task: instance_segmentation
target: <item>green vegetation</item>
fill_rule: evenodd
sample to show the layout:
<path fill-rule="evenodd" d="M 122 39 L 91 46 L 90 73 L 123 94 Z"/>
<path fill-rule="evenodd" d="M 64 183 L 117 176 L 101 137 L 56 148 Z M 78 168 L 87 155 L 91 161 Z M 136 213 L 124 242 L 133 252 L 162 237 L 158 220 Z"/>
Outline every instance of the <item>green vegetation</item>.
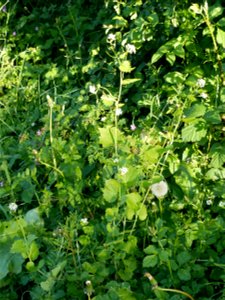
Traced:
<path fill-rule="evenodd" d="M 225 171 L 225 77 L 225 22 L 223 1 L 204 1 L 140 0 L 12 1 L 0 1 L 0 237 L 0 298 L 6 300 L 26 299 L 37 300 L 157 300 L 180 300 L 185 299 L 206 300 L 225 299 L 225 191 L 224 187 Z"/>

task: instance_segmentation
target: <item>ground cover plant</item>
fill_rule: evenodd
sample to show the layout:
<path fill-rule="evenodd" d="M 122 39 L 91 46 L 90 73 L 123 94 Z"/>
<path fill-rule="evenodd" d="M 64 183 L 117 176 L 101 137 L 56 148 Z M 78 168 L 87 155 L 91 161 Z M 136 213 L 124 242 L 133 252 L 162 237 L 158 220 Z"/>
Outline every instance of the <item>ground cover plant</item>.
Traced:
<path fill-rule="evenodd" d="M 223 1 L 122 0 L 30 1 L 9 1 L 0 1 L 0 232 L 0 298 L 6 300 L 22 299 L 43 300 L 69 299 L 118 300 L 139 300 L 225 299 L 225 242 L 223 238 L 225 229 L 225 195 L 224 190 L 225 168 L 224 126 L 225 116 L 225 51 L 225 22 Z"/>

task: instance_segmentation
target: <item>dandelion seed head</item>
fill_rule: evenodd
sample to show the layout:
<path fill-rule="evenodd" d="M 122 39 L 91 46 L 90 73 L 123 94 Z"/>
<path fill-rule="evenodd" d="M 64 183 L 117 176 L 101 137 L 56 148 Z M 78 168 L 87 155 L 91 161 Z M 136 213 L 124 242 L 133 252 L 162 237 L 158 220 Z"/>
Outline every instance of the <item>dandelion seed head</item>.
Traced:
<path fill-rule="evenodd" d="M 151 190 L 153 194 L 154 195 L 158 198 L 164 197 L 168 192 L 168 186 L 166 182 L 165 181 L 161 181 L 157 183 L 156 183 L 151 186 Z"/>

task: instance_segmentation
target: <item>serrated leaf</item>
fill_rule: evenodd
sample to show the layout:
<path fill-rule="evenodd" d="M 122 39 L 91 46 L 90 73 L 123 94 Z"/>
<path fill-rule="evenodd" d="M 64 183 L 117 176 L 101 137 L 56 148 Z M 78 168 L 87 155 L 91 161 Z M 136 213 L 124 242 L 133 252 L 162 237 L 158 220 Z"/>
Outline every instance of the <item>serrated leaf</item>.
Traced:
<path fill-rule="evenodd" d="M 99 128 L 100 136 L 99 141 L 101 145 L 102 143 L 103 148 L 106 148 L 114 145 L 116 132 L 117 132 L 117 140 L 119 141 L 121 137 L 121 132 L 117 129 L 113 127 L 108 126 L 104 128 Z"/>
<path fill-rule="evenodd" d="M 195 142 L 199 141 L 207 135 L 207 126 L 206 122 L 202 119 L 199 119 L 194 121 L 187 126 L 182 129 L 182 138 L 184 142 Z"/>
<path fill-rule="evenodd" d="M 105 187 L 103 189 L 103 198 L 108 202 L 113 202 L 117 200 L 120 189 L 120 185 L 119 182 L 114 179 L 110 179 L 105 181 Z"/>
<path fill-rule="evenodd" d="M 185 110 L 184 109 L 185 120 L 190 118 L 194 118 L 202 116 L 205 114 L 206 108 L 204 104 L 198 103 L 191 106 L 191 107 Z"/>
<path fill-rule="evenodd" d="M 180 269 L 179 267 L 178 274 L 177 272 L 179 279 L 180 277 L 180 281 L 181 280 L 187 281 L 191 279 L 191 275 L 189 269 L 185 268 L 187 269 Z"/>
<path fill-rule="evenodd" d="M 225 162 L 225 145 L 221 143 L 222 144 L 216 143 L 214 144 L 213 144 L 210 150 L 210 154 L 211 158 L 212 158 L 210 163 L 210 167 L 217 168 L 218 168 L 222 167 Z"/>
<path fill-rule="evenodd" d="M 221 123 L 221 119 L 220 114 L 217 110 L 213 109 L 215 110 L 211 110 L 207 111 L 205 115 L 204 116 L 204 120 L 205 118 L 206 122 L 213 124 L 219 124 Z"/>
<path fill-rule="evenodd" d="M 132 84 L 141 80 L 140 78 L 128 78 L 130 79 L 125 79 L 122 81 L 122 85 L 125 85 Z"/>
<path fill-rule="evenodd" d="M 135 68 L 132 68 L 131 63 L 130 61 L 126 60 L 124 61 L 122 61 L 119 66 L 120 71 L 125 73 L 129 73 Z"/>
<path fill-rule="evenodd" d="M 180 266 L 190 261 L 192 257 L 191 256 L 189 253 L 190 252 L 184 251 L 180 252 L 179 252 L 177 256 L 177 260 Z"/>
<path fill-rule="evenodd" d="M 225 179 L 225 169 L 212 168 L 208 170 L 205 176 L 206 176 L 206 179 L 215 181 L 218 180 Z"/>
<path fill-rule="evenodd" d="M 143 148 L 140 154 L 141 160 L 145 163 L 151 165 L 149 164 L 153 164 L 157 162 L 160 156 L 163 152 L 164 150 L 161 146 L 157 145 L 156 146 L 152 146 L 145 148 Z"/>
<path fill-rule="evenodd" d="M 19 239 L 15 241 L 14 241 L 10 250 L 11 253 L 19 253 L 21 254 L 23 258 L 27 258 L 28 257 L 28 253 L 27 252 L 28 246 L 26 242 L 26 241 L 23 240 L 25 239 Z"/>
<path fill-rule="evenodd" d="M 224 31 L 219 28 L 217 28 L 216 41 L 217 39 L 218 44 L 222 45 L 223 48 L 225 48 L 225 31 Z"/>
<path fill-rule="evenodd" d="M 158 261 L 158 256 L 153 254 L 154 255 L 149 255 L 144 258 L 143 261 L 143 266 L 144 268 L 155 267 L 157 265 Z"/>

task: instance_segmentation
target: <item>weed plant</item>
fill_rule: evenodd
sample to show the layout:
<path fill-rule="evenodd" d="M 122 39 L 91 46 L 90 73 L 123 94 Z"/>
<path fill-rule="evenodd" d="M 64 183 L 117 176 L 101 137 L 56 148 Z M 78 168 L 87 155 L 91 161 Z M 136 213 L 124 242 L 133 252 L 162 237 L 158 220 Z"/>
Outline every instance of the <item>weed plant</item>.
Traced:
<path fill-rule="evenodd" d="M 225 168 L 224 122 L 225 118 L 225 22 L 223 1 L 195 1 L 148 0 L 56 1 L 0 1 L 0 238 L 0 298 L 6 300 L 26 299 L 37 300 L 91 300 L 172 300 L 191 299 L 206 300 L 225 299 L 225 239 L 225 194 L 224 190 Z"/>

